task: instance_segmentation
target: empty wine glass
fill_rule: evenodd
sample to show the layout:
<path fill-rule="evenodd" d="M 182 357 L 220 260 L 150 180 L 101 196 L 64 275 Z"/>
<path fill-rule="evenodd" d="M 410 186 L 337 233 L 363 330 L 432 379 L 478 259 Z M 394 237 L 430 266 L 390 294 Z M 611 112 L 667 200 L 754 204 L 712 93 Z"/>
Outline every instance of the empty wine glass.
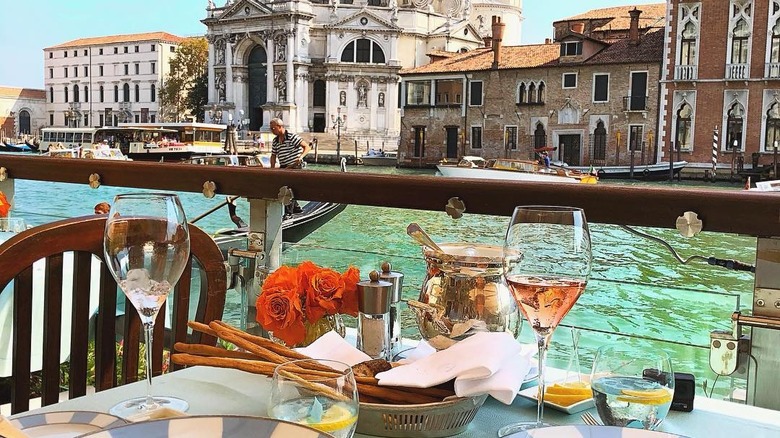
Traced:
<path fill-rule="evenodd" d="M 589 229 L 582 209 L 571 207 L 545 206 L 517 206 L 514 211 L 507 230 L 503 252 L 504 275 L 518 305 L 534 331 L 538 346 L 539 390 L 536 421 L 512 424 L 499 429 L 500 438 L 520 431 L 546 426 L 543 422 L 543 415 L 545 384 L 544 377 L 546 352 L 553 332 L 578 299 L 585 287 L 591 271 L 591 243 Z"/>
<path fill-rule="evenodd" d="M 189 258 L 190 242 L 186 219 L 178 197 L 172 194 L 145 193 L 117 195 L 114 199 L 106 224 L 104 235 L 104 252 L 108 268 L 129 301 L 137 310 L 143 325 L 146 355 L 145 365 L 148 395 L 119 403 L 110 410 L 112 414 L 122 417 L 127 417 L 156 409 L 163 405 L 169 408 L 184 411 L 189 407 L 186 401 L 171 397 L 151 397 L 152 373 L 152 341 L 154 324 L 159 310 L 182 273 Z"/>

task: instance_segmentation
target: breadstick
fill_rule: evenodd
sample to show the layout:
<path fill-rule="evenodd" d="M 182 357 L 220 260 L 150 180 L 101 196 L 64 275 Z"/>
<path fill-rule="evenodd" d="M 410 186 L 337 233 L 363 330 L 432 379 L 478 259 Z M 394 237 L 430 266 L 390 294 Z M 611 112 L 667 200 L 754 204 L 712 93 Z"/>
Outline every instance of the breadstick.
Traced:
<path fill-rule="evenodd" d="M 248 352 L 233 350 L 228 350 L 220 347 L 198 344 L 189 344 L 180 342 L 174 343 L 174 350 L 179 352 L 202 356 L 232 358 L 254 360 L 260 359 L 254 354 Z"/>

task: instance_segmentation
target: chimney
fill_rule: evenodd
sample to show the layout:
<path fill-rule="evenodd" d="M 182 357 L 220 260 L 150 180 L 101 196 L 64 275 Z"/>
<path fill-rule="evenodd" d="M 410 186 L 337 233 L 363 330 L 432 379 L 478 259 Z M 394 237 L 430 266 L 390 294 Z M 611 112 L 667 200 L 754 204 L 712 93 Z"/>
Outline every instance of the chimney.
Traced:
<path fill-rule="evenodd" d="M 492 37 L 488 36 L 484 36 L 486 37 L 483 37 L 483 41 L 486 48 L 492 48 Z"/>
<path fill-rule="evenodd" d="M 635 6 L 634 9 L 629 11 L 630 16 L 630 20 L 629 39 L 632 45 L 639 45 L 639 17 L 642 12 L 641 10 L 637 10 Z"/>
<path fill-rule="evenodd" d="M 494 60 L 492 64 L 492 69 L 497 69 L 499 65 L 501 56 L 500 55 L 501 48 L 504 29 L 505 25 L 501 22 L 501 18 L 497 16 L 492 16 L 492 36 L 493 42 L 492 46 L 494 54 Z"/>

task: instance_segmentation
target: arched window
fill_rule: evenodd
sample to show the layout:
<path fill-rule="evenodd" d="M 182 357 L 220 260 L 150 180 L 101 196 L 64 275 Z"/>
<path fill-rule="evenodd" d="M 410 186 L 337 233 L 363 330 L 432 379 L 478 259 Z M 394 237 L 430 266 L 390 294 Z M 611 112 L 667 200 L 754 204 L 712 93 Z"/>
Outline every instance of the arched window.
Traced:
<path fill-rule="evenodd" d="M 538 95 L 537 103 L 544 103 L 546 98 L 546 94 L 545 85 L 542 81 L 538 87 L 537 93 Z"/>
<path fill-rule="evenodd" d="M 772 29 L 771 45 L 771 49 L 770 62 L 775 63 L 780 62 L 780 19 L 775 24 Z"/>
<path fill-rule="evenodd" d="M 67 86 L 65 87 L 64 88 L 64 102 L 69 102 L 69 90 Z"/>
<path fill-rule="evenodd" d="M 546 132 L 543 124 L 538 122 L 534 131 L 534 148 L 537 149 L 546 146 Z"/>
<path fill-rule="evenodd" d="M 521 83 L 519 86 L 518 91 L 518 103 L 527 103 L 527 92 L 525 83 Z"/>
<path fill-rule="evenodd" d="M 737 20 L 737 22 L 733 30 L 732 43 L 731 64 L 741 64 L 747 62 L 749 35 L 749 27 L 744 19 Z"/>
<path fill-rule="evenodd" d="M 780 148 L 780 104 L 776 102 L 772 104 L 767 112 L 766 133 L 764 150 L 772 150 L 776 143 Z"/>
<path fill-rule="evenodd" d="M 19 113 L 19 134 L 31 134 L 31 120 L 30 113 L 26 110 L 21 110 Z"/>
<path fill-rule="evenodd" d="M 528 95 L 529 103 L 536 103 L 537 101 L 536 86 L 534 83 L 530 83 L 528 89 Z"/>
<path fill-rule="evenodd" d="M 139 102 L 140 100 L 140 88 L 138 84 L 135 84 L 134 90 L 135 92 L 135 102 Z"/>
<path fill-rule="evenodd" d="M 726 149 L 729 150 L 734 147 L 734 143 L 736 142 L 737 148 L 741 148 L 743 127 L 744 109 L 740 103 L 736 102 L 731 107 L 728 112 L 727 133 L 726 138 L 727 140 Z"/>
<path fill-rule="evenodd" d="M 119 102 L 119 89 L 117 85 L 115 85 L 114 88 L 114 102 Z"/>
<path fill-rule="evenodd" d="M 73 84 L 73 102 L 78 102 L 80 101 L 79 96 L 79 89 L 78 85 Z"/>
<path fill-rule="evenodd" d="M 313 107 L 324 107 L 326 104 L 326 83 L 322 80 L 315 80 L 313 86 Z"/>
<path fill-rule="evenodd" d="M 347 44 L 342 53 L 341 62 L 369 63 L 380 64 L 385 64 L 385 56 L 379 44 L 369 39 L 362 38 L 364 39 L 358 39 Z"/>
<path fill-rule="evenodd" d="M 54 103 L 54 91 L 53 87 L 50 87 L 49 93 L 50 95 L 50 103 Z"/>
<path fill-rule="evenodd" d="M 692 108 L 688 103 L 684 103 L 677 112 L 676 121 L 676 133 L 675 140 L 677 149 L 691 149 Z"/>
<path fill-rule="evenodd" d="M 84 102 L 89 102 L 89 90 L 88 86 L 85 85 L 84 88 Z"/>
<path fill-rule="evenodd" d="M 599 121 L 594 131 L 593 138 L 593 160 L 599 160 L 604 161 L 606 158 L 606 151 L 607 135 L 605 127 L 603 121 Z"/>
<path fill-rule="evenodd" d="M 128 83 L 125 83 L 123 86 L 123 102 L 130 102 L 130 87 Z"/>
<path fill-rule="evenodd" d="M 694 65 L 696 56 L 696 28 L 694 24 L 689 21 L 685 26 L 682 33 L 680 56 L 680 65 Z"/>
<path fill-rule="evenodd" d="M 99 88 L 99 102 L 103 103 L 104 101 L 104 87 L 101 85 Z"/>
<path fill-rule="evenodd" d="M 150 102 L 155 102 L 156 100 L 156 86 L 155 84 L 151 84 Z"/>

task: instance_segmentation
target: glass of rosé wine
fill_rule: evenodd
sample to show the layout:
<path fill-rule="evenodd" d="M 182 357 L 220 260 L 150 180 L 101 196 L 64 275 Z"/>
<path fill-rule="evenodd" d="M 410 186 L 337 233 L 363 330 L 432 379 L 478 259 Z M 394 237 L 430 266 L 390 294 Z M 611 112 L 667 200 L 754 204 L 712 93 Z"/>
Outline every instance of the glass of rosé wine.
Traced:
<path fill-rule="evenodd" d="M 520 431 L 548 426 L 543 421 L 545 383 L 544 376 L 546 352 L 554 330 L 573 306 L 585 288 L 591 271 L 591 242 L 589 230 L 583 209 L 573 207 L 545 206 L 517 206 L 514 211 L 507 230 L 503 250 L 503 270 L 506 281 L 519 307 L 534 331 L 539 350 L 538 359 L 538 379 L 539 391 L 536 421 L 529 421 L 506 426 L 498 431 L 501 437 Z"/>

